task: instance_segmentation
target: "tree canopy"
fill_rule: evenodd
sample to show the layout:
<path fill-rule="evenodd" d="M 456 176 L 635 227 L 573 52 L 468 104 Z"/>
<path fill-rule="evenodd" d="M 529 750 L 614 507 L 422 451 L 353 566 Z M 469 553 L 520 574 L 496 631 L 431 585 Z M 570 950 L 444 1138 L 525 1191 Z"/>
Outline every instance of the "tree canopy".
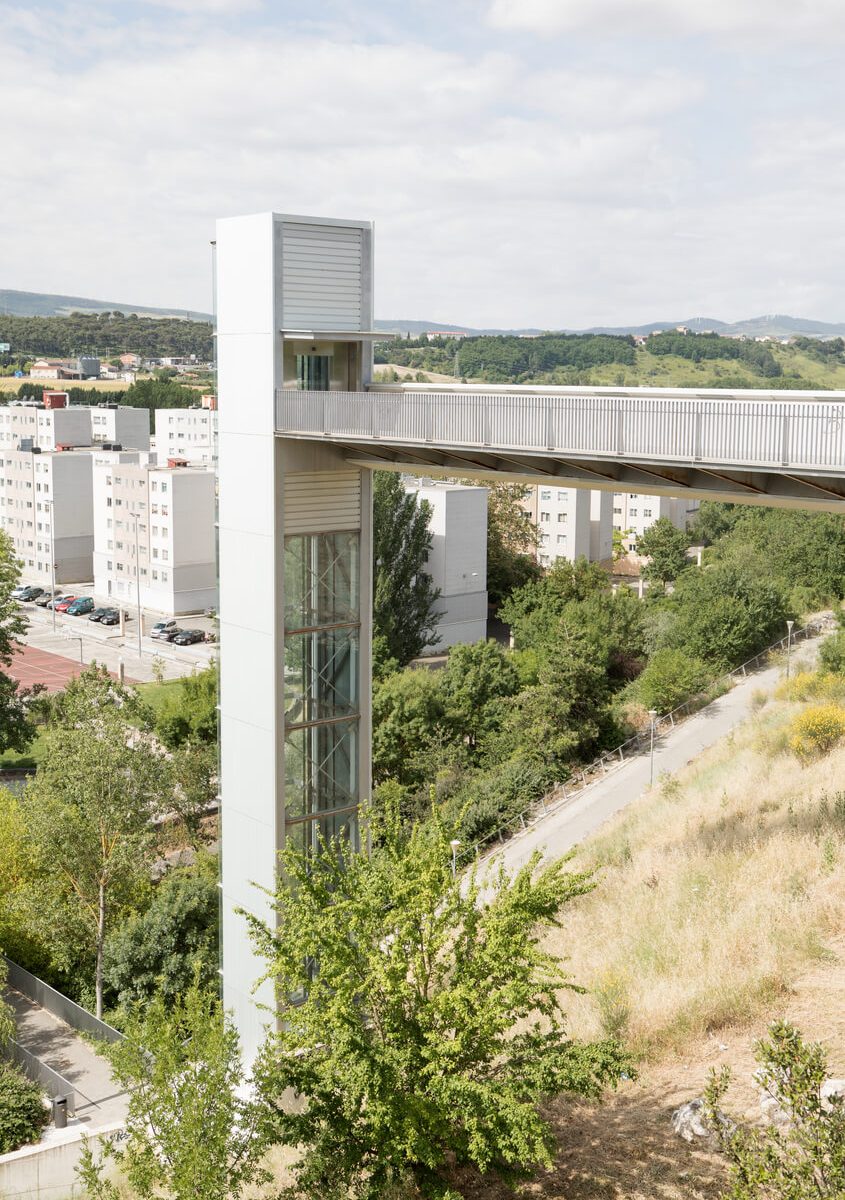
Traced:
<path fill-rule="evenodd" d="M 436 604 L 439 594 L 425 568 L 433 540 L 429 525 L 431 510 L 426 500 L 419 501 L 413 492 L 406 492 L 399 473 L 375 472 L 373 491 L 373 544 L 374 566 L 373 593 L 373 633 L 383 638 L 386 652 L 402 666 L 421 653 L 425 646 L 435 644 Z"/>

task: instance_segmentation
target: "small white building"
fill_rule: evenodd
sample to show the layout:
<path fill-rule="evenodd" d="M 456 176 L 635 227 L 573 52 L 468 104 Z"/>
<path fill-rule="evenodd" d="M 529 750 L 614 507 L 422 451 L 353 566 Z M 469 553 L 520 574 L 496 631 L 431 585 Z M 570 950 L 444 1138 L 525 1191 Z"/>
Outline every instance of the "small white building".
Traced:
<path fill-rule="evenodd" d="M 94 505 L 97 512 L 94 554 L 94 593 L 99 600 L 125 606 L 137 604 L 139 583 L 141 607 L 170 617 L 199 611 L 217 605 L 215 526 L 215 478 L 213 470 L 187 464 L 158 466 L 147 461 L 149 455 L 104 451 L 94 467 Z"/>
<path fill-rule="evenodd" d="M 45 450 L 35 447 L 27 450 L 1 450 L 0 456 L 0 524 L 11 537 L 16 555 L 22 563 L 22 579 L 28 583 L 64 585 L 90 581 L 92 577 L 94 540 L 92 490 L 92 457 L 89 450 Z"/>
<path fill-rule="evenodd" d="M 9 405 L 0 408 L 0 450 L 38 447 L 43 451 L 53 451 L 59 446 L 89 446 L 92 440 L 90 410 L 81 406 L 47 408 L 33 403 Z"/>
<path fill-rule="evenodd" d="M 436 606 L 439 614 L 436 632 L 440 640 L 430 648 L 435 652 L 440 652 L 456 644 L 486 640 L 487 633 L 487 488 L 426 480 L 405 480 L 406 491 L 416 493 L 419 499 L 428 501 L 432 509 L 429 525 L 433 538 L 426 568 L 435 585 L 442 592 Z"/>
<path fill-rule="evenodd" d="M 591 557 L 592 519 L 591 492 L 586 489 L 560 486 L 550 483 L 531 488 L 525 503 L 525 510 L 537 527 L 539 535 L 537 557 L 541 566 L 548 567 L 561 557 L 571 561 Z M 600 520 L 601 505 L 595 520 Z"/>
<path fill-rule="evenodd" d="M 189 462 L 210 465 L 215 461 L 215 446 L 217 434 L 217 410 L 205 407 L 185 409 L 159 409 L 155 411 L 155 423 L 154 448 L 160 462 L 173 457 L 186 458 Z"/>
<path fill-rule="evenodd" d="M 613 493 L 613 529 L 622 534 L 623 545 L 626 552 L 636 553 L 639 537 L 661 517 L 667 517 L 677 529 L 686 529 L 698 510 L 700 501 L 692 499 L 633 493 Z"/>
<path fill-rule="evenodd" d="M 107 403 L 83 409 L 90 414 L 91 440 L 95 445 L 116 444 L 138 450 L 147 450 L 150 446 L 150 415 L 148 409 L 130 407 Z"/>

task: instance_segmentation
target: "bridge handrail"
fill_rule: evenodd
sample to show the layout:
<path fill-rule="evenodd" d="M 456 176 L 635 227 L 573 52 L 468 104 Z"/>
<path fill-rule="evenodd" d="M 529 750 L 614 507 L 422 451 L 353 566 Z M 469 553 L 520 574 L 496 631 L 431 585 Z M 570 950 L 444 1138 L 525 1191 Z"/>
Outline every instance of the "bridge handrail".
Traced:
<path fill-rule="evenodd" d="M 515 816 L 509 818 L 470 846 L 461 850 L 458 857 L 464 861 L 479 857 L 485 848 L 496 839 L 503 844 L 507 836 L 525 829 L 539 820 L 565 807 L 579 795 L 610 773 L 610 767 L 617 768 L 628 758 L 636 757 L 650 746 L 651 725 L 646 730 L 638 732 L 614 749 L 606 751 L 593 761 L 576 771 L 577 781 L 556 784 L 549 792 Z M 750 659 L 715 679 L 703 693 L 698 693 L 668 712 L 654 719 L 655 738 L 666 725 L 673 730 L 677 721 L 708 706 L 730 689 L 731 685 L 767 663 L 770 657 L 797 642 L 817 635 L 835 624 L 832 614 L 825 614 L 810 621 L 805 625 L 761 651 Z M 720 693 L 714 696 L 714 689 Z"/>
<path fill-rule="evenodd" d="M 281 389 L 276 392 L 276 432 L 294 436 L 377 442 L 566 454 L 612 459 L 635 457 L 638 461 L 733 464 L 746 469 L 800 467 L 819 473 L 845 471 L 845 403 L 839 393 L 828 400 L 809 400 L 738 397 L 729 394 L 723 399 L 693 395 L 558 394 L 553 392 L 444 391 L 404 392 L 315 392 Z"/>

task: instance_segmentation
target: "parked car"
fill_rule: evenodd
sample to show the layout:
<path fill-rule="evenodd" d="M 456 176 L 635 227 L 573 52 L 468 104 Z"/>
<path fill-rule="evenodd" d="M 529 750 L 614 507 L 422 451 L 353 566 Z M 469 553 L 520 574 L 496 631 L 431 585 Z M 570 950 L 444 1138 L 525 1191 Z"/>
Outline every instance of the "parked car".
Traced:
<path fill-rule="evenodd" d="M 103 614 L 100 618 L 100 623 L 103 625 L 111 626 L 119 624 L 120 618 L 120 613 L 118 609 L 114 608 L 108 608 L 104 610 Z"/>
<path fill-rule="evenodd" d="M 67 607 L 76 597 L 71 594 L 66 594 L 58 593 L 52 601 L 47 604 L 47 607 L 57 611 L 65 611 Z"/>
<path fill-rule="evenodd" d="M 79 616 L 90 613 L 94 608 L 94 600 L 90 597 L 78 597 L 68 606 L 67 611 L 68 615 Z"/>
<path fill-rule="evenodd" d="M 171 639 L 173 643 L 180 646 L 193 644 L 205 641 L 205 632 L 195 629 L 184 629 L 176 633 Z"/>
<path fill-rule="evenodd" d="M 50 603 L 58 594 L 49 590 L 45 590 L 35 599 L 34 603 L 38 606 L 43 607 L 47 607 Z"/>
<path fill-rule="evenodd" d="M 107 613 L 116 611 L 107 607 L 95 607 L 88 615 L 88 620 L 91 621 L 100 622 Z"/>
<path fill-rule="evenodd" d="M 11 593 L 11 598 L 18 600 L 25 600 L 27 597 L 27 593 L 34 592 L 32 593 L 37 594 L 43 589 L 34 587 L 31 585 L 24 585 L 22 584 L 13 589 Z"/>
<path fill-rule="evenodd" d="M 156 623 L 153 627 L 150 633 L 151 638 L 160 640 L 169 641 L 177 633 L 181 631 L 178 626 L 175 620 L 164 620 Z"/>
<path fill-rule="evenodd" d="M 38 586 L 29 586 L 18 590 L 19 594 L 16 598 L 22 602 L 29 603 L 37 600 L 37 598 L 43 594 L 44 589 Z"/>

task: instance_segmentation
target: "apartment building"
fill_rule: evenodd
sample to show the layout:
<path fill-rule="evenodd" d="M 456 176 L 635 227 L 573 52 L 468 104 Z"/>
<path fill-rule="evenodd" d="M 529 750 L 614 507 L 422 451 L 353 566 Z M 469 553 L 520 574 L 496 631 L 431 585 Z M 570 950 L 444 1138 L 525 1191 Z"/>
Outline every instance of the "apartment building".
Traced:
<path fill-rule="evenodd" d="M 148 450 L 150 446 L 150 417 L 149 410 L 112 404 L 103 404 L 98 406 L 84 409 L 89 415 L 91 431 L 91 439 L 94 444 L 116 444 L 138 450 Z"/>
<path fill-rule="evenodd" d="M 183 409 L 160 409 L 155 411 L 155 430 L 153 447 L 160 461 L 175 457 L 186 458 L 190 463 L 212 464 L 216 457 L 215 446 L 217 434 L 217 410 L 205 407 Z"/>
<path fill-rule="evenodd" d="M 89 450 L 44 450 L 34 447 L 28 449 L 0 450 L 0 525 L 10 536 L 26 582 L 63 585 L 89 581 L 92 577 L 92 560 L 94 540 L 92 488 L 92 456 Z"/>
<path fill-rule="evenodd" d="M 78 446 L 90 446 L 92 441 L 92 429 L 90 409 L 80 406 L 47 407 L 34 404 L 11 404 L 0 408 L 0 451 L 23 449 L 28 450 L 35 445 L 43 451 L 52 451 L 63 445 Z M 58 393 L 59 398 L 66 394 Z"/>
<path fill-rule="evenodd" d="M 698 510 L 700 501 L 692 499 L 631 493 L 614 493 L 613 498 L 613 529 L 623 535 L 623 545 L 626 552 L 636 552 L 638 540 L 647 529 L 662 517 L 666 517 L 679 529 L 686 529 Z"/>
<path fill-rule="evenodd" d="M 406 491 L 416 493 L 419 500 L 426 500 L 432 508 L 429 524 L 433 537 L 426 568 L 441 594 L 437 602 L 438 621 L 435 631 L 437 638 L 430 649 L 440 652 L 455 644 L 484 640 L 487 635 L 487 488 L 426 480 L 405 480 Z"/>
<path fill-rule="evenodd" d="M 93 560 L 94 594 L 100 600 L 134 607 L 140 595 L 141 607 L 170 617 L 200 611 L 217 605 L 215 530 L 215 479 L 213 471 L 177 460 L 163 467 L 148 462 L 148 455 L 114 451 L 110 458 L 105 452 L 94 468 L 93 506 L 97 514 Z"/>
<path fill-rule="evenodd" d="M 538 560 L 542 566 L 551 566 L 557 558 L 565 558 L 571 562 L 581 557 L 590 558 L 591 542 L 591 491 L 584 489 L 550 485 L 531 488 L 525 503 L 525 510 L 537 526 L 539 534 L 537 553 Z"/>

